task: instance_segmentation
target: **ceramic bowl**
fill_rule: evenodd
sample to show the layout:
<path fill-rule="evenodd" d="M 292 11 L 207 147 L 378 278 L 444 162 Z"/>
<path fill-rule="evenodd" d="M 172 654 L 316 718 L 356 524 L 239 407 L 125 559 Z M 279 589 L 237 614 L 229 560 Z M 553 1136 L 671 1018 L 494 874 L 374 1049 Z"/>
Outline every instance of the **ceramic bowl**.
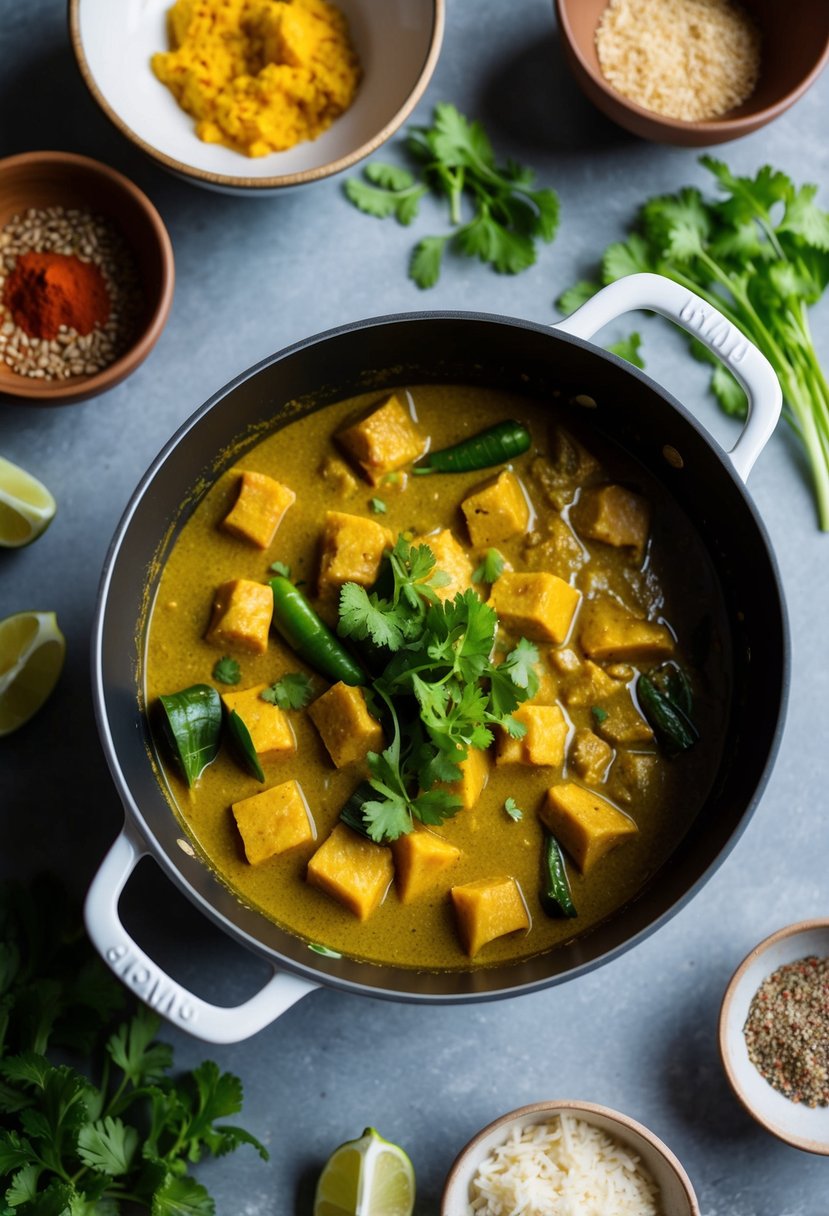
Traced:
<path fill-rule="evenodd" d="M 568 62 L 584 94 L 613 121 L 642 138 L 682 146 L 704 146 L 732 140 L 757 130 L 787 110 L 814 82 L 829 58 L 829 4 L 823 0 L 742 0 L 743 7 L 751 14 L 760 29 L 762 40 L 762 59 L 760 79 L 752 95 L 743 104 L 719 118 L 702 122 L 686 122 L 661 116 L 628 100 L 606 81 L 599 66 L 595 44 L 596 28 L 609 0 L 554 0 L 560 34 Z"/>
<path fill-rule="evenodd" d="M 395 4 L 366 0 L 337 0 L 337 7 L 345 14 L 364 73 L 356 97 L 350 108 L 316 139 L 263 157 L 252 158 L 223 146 L 203 142 L 196 136 L 194 120 L 179 107 L 168 88 L 159 82 L 149 66 L 152 54 L 169 46 L 165 18 L 173 0 L 130 0 L 114 5 L 111 0 L 69 0 L 70 39 L 84 80 L 98 104 L 119 130 L 161 166 L 196 184 L 231 194 L 262 195 L 323 179 L 350 167 L 376 151 L 406 120 L 425 90 L 437 61 L 443 34 L 445 0 L 395 0 Z"/>
<path fill-rule="evenodd" d="M 130 180 L 107 166 L 89 158 L 63 152 L 31 152 L 0 160 L 0 230 L 15 216 L 31 208 L 40 209 L 55 206 L 86 209 L 111 221 L 121 234 L 133 256 L 141 283 L 144 304 L 131 345 L 111 364 L 96 374 L 73 376 L 64 380 L 33 379 L 17 373 L 0 361 L 0 395 L 26 399 L 35 404 L 62 405 L 86 399 L 110 389 L 133 372 L 152 350 L 165 324 L 172 302 L 174 282 L 174 259 L 169 235 L 154 205 Z"/>
<path fill-rule="evenodd" d="M 668 1147 L 647 1128 L 625 1115 L 604 1106 L 577 1101 L 560 1100 L 527 1105 L 502 1116 L 483 1129 L 461 1150 L 452 1167 L 446 1182 L 441 1201 L 440 1216 L 470 1216 L 469 1189 L 478 1168 L 492 1150 L 504 1143 L 512 1132 L 537 1123 L 543 1123 L 558 1115 L 571 1115 L 598 1128 L 634 1152 L 660 1188 L 661 1210 L 674 1216 L 699 1216 L 700 1210 L 692 1185 L 683 1167 Z"/>
<path fill-rule="evenodd" d="M 743 1031 L 753 996 L 765 979 L 781 966 L 812 955 L 829 959 L 829 917 L 797 923 L 779 930 L 758 944 L 741 963 L 727 987 L 721 1009 L 719 1025 L 720 1053 L 728 1080 L 737 1097 L 749 1114 L 769 1132 L 789 1144 L 803 1150 L 829 1156 L 829 1107 L 811 1108 L 791 1101 L 776 1091 L 761 1075 L 749 1058 Z"/>

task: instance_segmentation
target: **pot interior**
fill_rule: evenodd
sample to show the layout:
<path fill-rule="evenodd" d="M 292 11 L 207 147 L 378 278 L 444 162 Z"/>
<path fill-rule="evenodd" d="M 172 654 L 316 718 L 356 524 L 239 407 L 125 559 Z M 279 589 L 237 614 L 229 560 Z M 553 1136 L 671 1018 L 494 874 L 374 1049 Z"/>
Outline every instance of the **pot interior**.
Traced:
<path fill-rule="evenodd" d="M 96 707 L 108 760 L 127 812 L 138 825 L 160 865 L 194 903 L 232 935 L 267 958 L 307 977 L 398 999 L 455 1000 L 507 996 L 563 980 L 631 946 L 689 898 L 735 843 L 762 789 L 775 749 L 782 719 L 787 663 L 785 620 L 775 565 L 762 527 L 748 497 L 721 454 L 682 407 L 635 369 L 585 342 L 537 325 L 469 314 L 419 314 L 364 322 L 309 340 L 267 360 L 219 392 L 179 430 L 152 466 L 127 509 L 107 558 L 98 610 L 95 651 Z M 680 846 L 631 903 L 574 942 L 520 963 L 431 974 L 317 955 L 302 941 L 243 904 L 194 853 L 164 793 L 143 711 L 141 688 L 145 630 L 163 562 L 190 512 L 214 478 L 264 435 L 309 412 L 360 393 L 419 383 L 458 383 L 502 388 L 570 409 L 645 466 L 672 495 L 705 546 L 721 590 L 732 656 L 730 719 L 719 768 L 706 801 Z"/>

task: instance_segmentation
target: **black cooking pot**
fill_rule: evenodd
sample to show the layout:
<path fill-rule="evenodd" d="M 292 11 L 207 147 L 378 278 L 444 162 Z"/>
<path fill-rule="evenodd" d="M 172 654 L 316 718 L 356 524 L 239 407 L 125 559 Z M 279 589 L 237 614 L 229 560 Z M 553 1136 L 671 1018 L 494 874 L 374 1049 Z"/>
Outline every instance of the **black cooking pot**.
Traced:
<path fill-rule="evenodd" d="M 91 886 L 86 907 L 88 932 L 114 971 L 161 1013 L 208 1041 L 234 1041 L 250 1035 L 319 983 L 394 999 L 434 1002 L 490 999 L 530 991 L 573 977 L 633 945 L 689 900 L 734 845 L 761 793 L 778 743 L 786 698 L 788 659 L 785 615 L 777 570 L 766 534 L 742 482 L 780 415 L 780 389 L 768 362 L 726 320 L 691 293 L 656 275 L 636 275 L 612 285 L 555 328 L 492 316 L 454 313 L 413 314 L 359 322 L 295 345 L 240 376 L 199 409 L 166 446 L 139 485 L 115 534 L 104 569 L 93 635 L 94 696 L 101 739 L 126 812 L 125 826 Z M 165 796 L 149 738 L 142 694 L 144 633 L 164 559 L 198 499 L 219 473 L 250 443 L 306 413 L 364 391 L 425 382 L 479 384 L 574 402 L 574 410 L 587 405 L 595 428 L 646 465 L 682 508 L 710 556 L 721 590 L 731 639 L 731 713 L 720 765 L 709 796 L 681 845 L 633 902 L 584 937 L 528 961 L 459 972 L 431 973 L 321 956 L 296 937 L 240 903 L 196 855 Z M 219 1009 L 183 990 L 134 944 L 118 918 L 118 897 L 139 857 L 149 853 L 191 900 L 226 931 L 273 964 L 276 974 L 255 998 L 236 1009 Z M 751 404 L 748 422 L 731 454 L 717 449 L 680 404 L 634 368 L 584 340 L 609 320 L 636 307 L 661 312 L 695 334 L 727 363 L 746 389 Z"/>

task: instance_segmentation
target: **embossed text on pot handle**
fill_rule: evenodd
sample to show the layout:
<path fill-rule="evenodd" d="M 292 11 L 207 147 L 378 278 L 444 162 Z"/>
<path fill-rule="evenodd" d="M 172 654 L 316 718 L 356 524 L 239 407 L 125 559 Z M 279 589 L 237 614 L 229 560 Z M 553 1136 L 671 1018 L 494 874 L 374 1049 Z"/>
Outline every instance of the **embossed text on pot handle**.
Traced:
<path fill-rule="evenodd" d="M 728 455 L 736 473 L 744 482 L 776 426 L 782 406 L 782 393 L 774 370 L 763 354 L 722 314 L 694 293 L 666 277 L 650 273 L 640 273 L 624 277 L 605 287 L 568 317 L 554 326 L 557 330 L 588 340 L 606 324 L 629 311 L 644 309 L 656 312 L 673 321 L 700 341 L 725 364 L 745 390 L 748 400 L 748 414 L 743 431 Z"/>
<path fill-rule="evenodd" d="M 204 1041 L 217 1044 L 237 1042 L 249 1037 L 268 1025 L 317 986 L 286 972 L 278 972 L 249 1000 L 235 1007 L 217 1007 L 189 992 L 162 970 L 134 941 L 123 925 L 118 910 L 120 896 L 134 868 L 146 851 L 135 832 L 126 825 L 104 859 L 90 887 L 85 904 L 86 927 L 92 942 L 111 969 L 135 994 L 172 1023 Z"/>

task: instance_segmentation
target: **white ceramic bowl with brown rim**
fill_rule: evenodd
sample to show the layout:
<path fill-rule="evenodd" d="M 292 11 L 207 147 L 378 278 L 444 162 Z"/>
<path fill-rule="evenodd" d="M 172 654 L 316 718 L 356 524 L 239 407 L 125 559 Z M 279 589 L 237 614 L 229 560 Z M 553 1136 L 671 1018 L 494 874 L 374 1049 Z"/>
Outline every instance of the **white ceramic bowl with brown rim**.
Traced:
<path fill-rule="evenodd" d="M 811 1108 L 786 1098 L 767 1082 L 750 1059 L 743 1030 L 754 995 L 766 979 L 782 966 L 810 956 L 829 959 L 829 918 L 819 918 L 801 922 L 782 928 L 759 943 L 740 964 L 726 990 L 720 1013 L 719 1038 L 720 1053 L 727 1078 L 738 1099 L 749 1114 L 770 1133 L 787 1143 L 802 1150 L 829 1156 L 829 1106 Z"/>
<path fill-rule="evenodd" d="M 151 55 L 169 48 L 165 17 L 174 0 L 69 0 L 69 17 L 72 46 L 83 78 L 94 98 L 119 131 L 161 166 L 196 184 L 230 194 L 262 195 L 321 180 L 350 167 L 376 151 L 405 121 L 423 94 L 437 63 L 444 30 L 445 0 L 395 0 L 395 4 L 371 0 L 336 0 L 337 7 L 345 14 L 363 73 L 356 97 L 349 109 L 315 140 L 254 159 L 224 146 L 202 142 L 196 135 L 194 119 L 180 108 L 170 91 L 152 74 Z"/>
<path fill-rule="evenodd" d="M 676 1156 L 654 1133 L 633 1119 L 608 1107 L 579 1101 L 557 1100 L 528 1105 L 503 1115 L 484 1128 L 461 1150 L 448 1175 L 441 1201 L 440 1216 L 470 1216 L 470 1187 L 479 1167 L 492 1151 L 505 1143 L 511 1133 L 532 1125 L 544 1123 L 559 1115 L 571 1115 L 599 1129 L 636 1155 L 660 1190 L 660 1211 L 667 1216 L 700 1216 L 699 1205 L 689 1178 Z"/>

